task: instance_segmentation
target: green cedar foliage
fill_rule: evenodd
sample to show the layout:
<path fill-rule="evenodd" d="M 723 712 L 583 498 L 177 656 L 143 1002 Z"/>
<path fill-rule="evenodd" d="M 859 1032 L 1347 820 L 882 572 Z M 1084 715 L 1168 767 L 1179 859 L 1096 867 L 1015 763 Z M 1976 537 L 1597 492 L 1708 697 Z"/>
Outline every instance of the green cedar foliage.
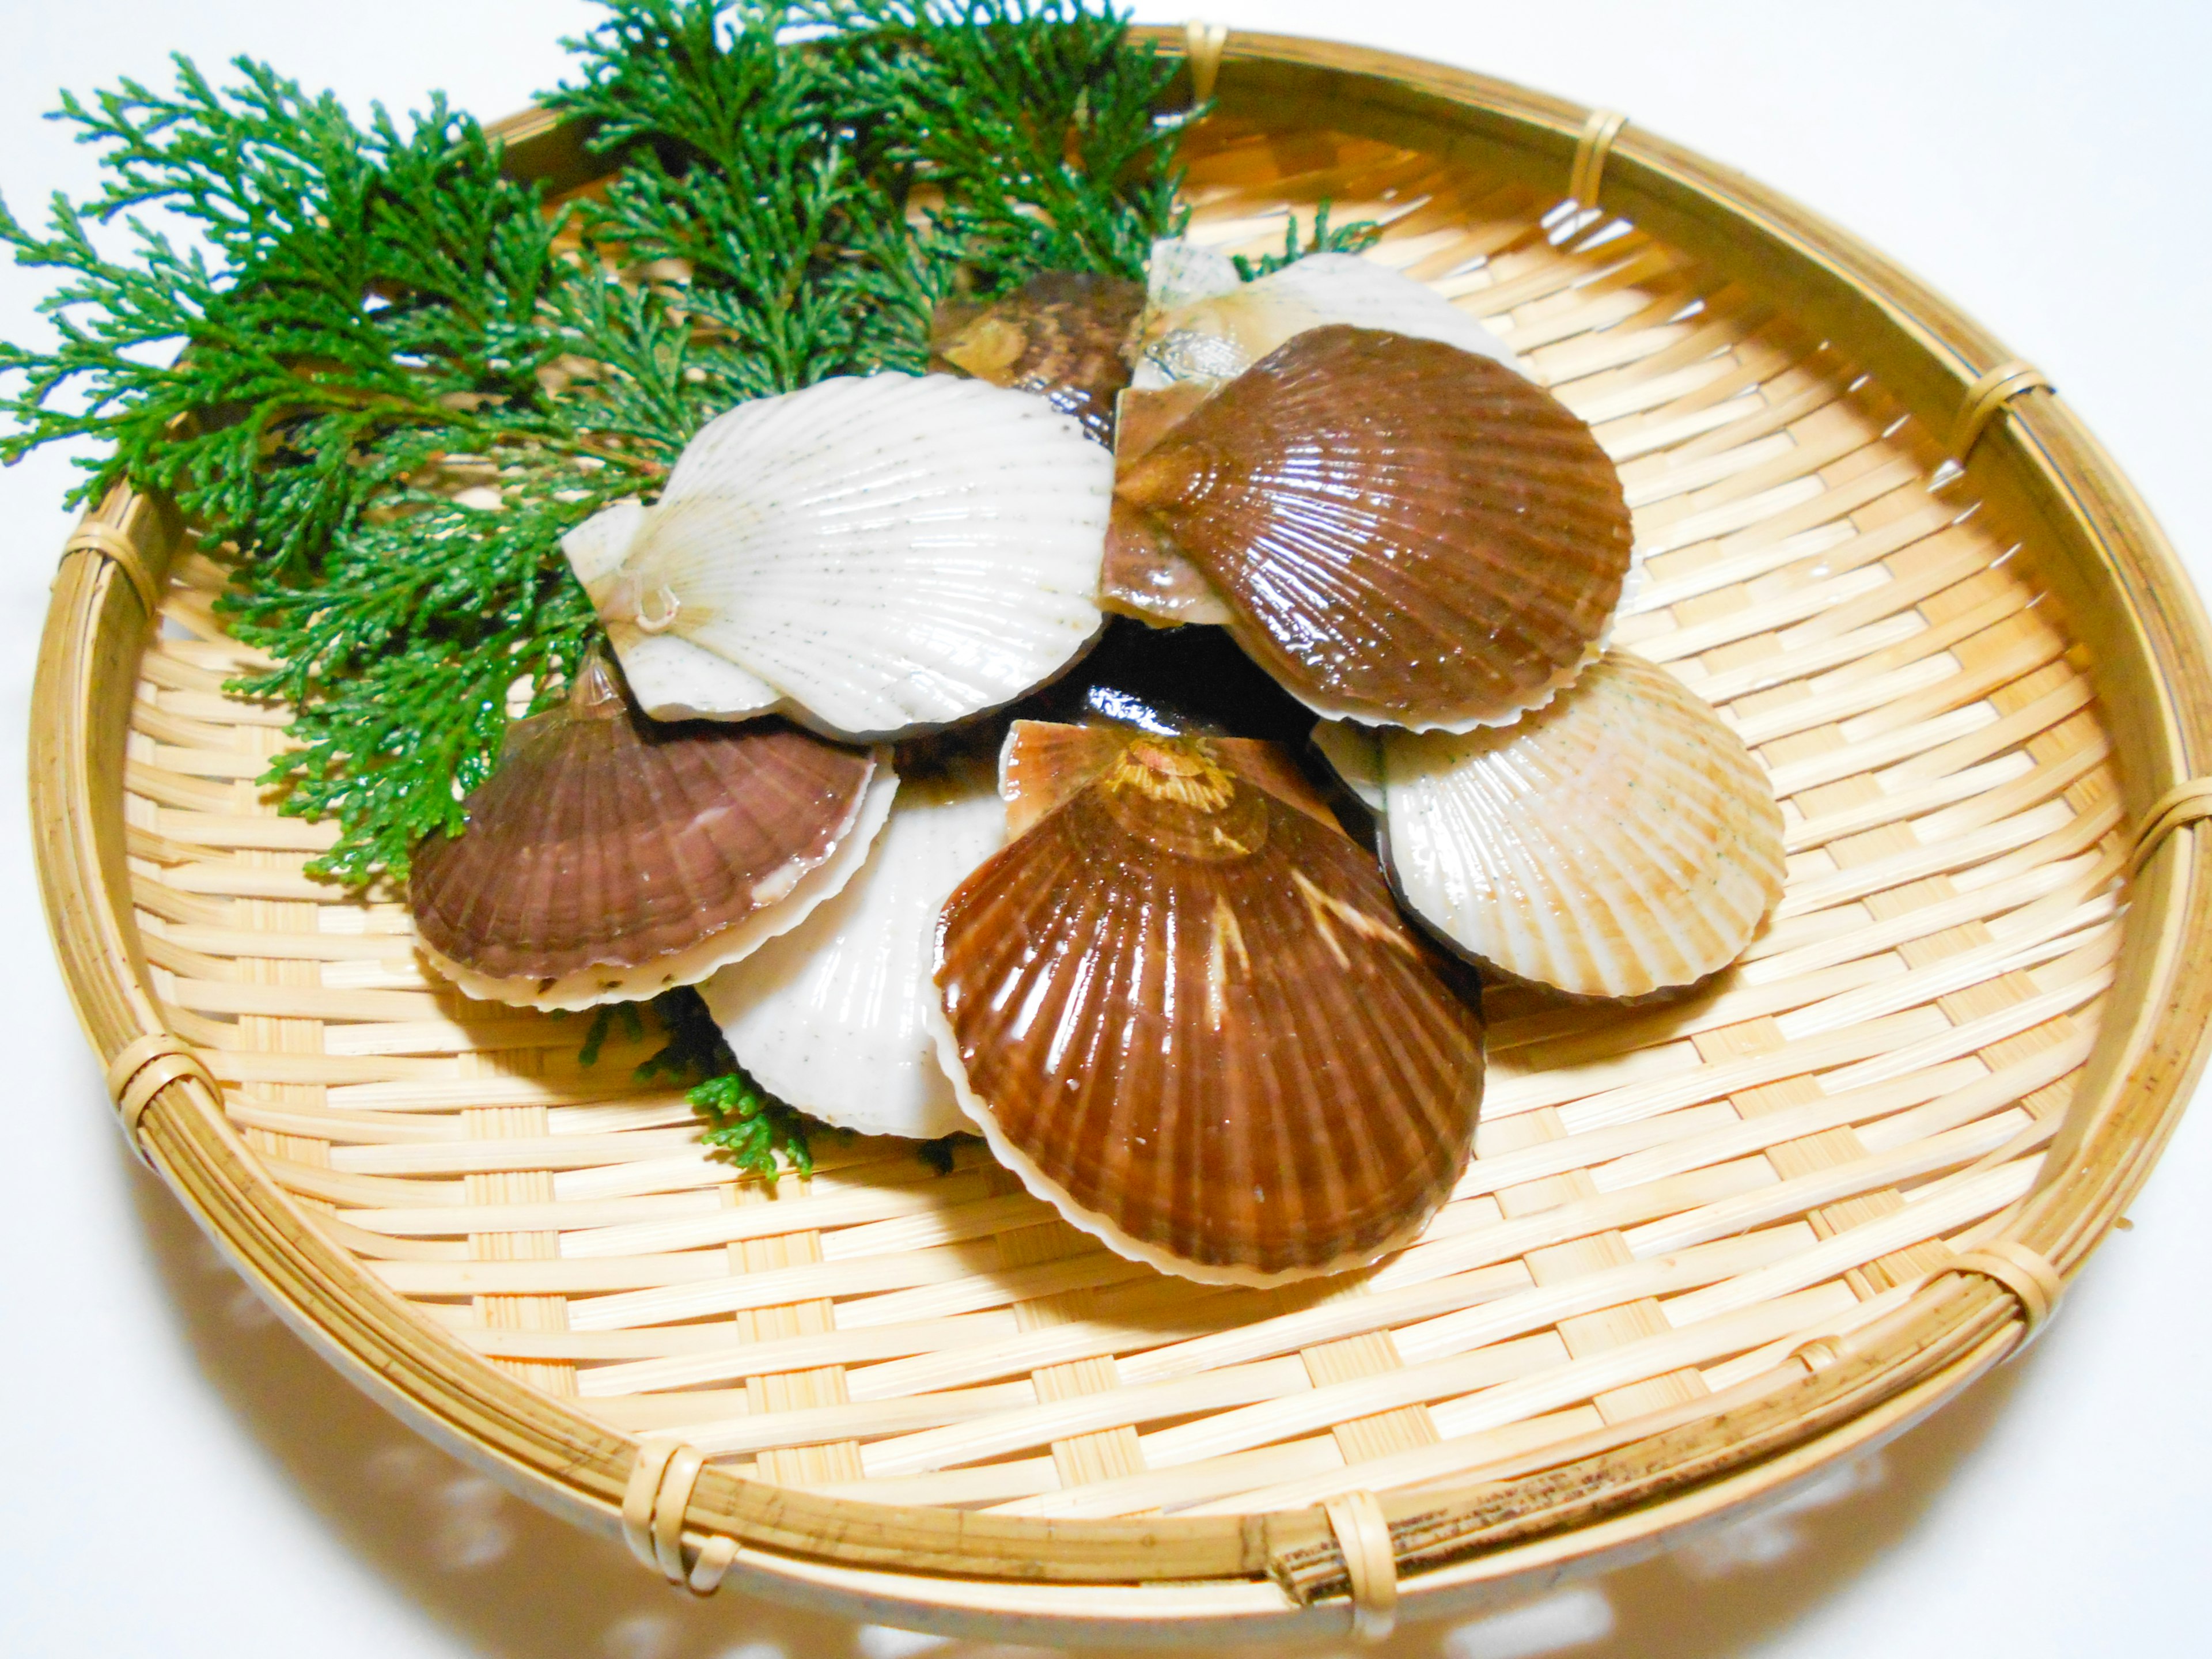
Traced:
<path fill-rule="evenodd" d="M 634 1079 L 643 1082 L 663 1079 L 687 1088 L 686 1098 L 705 1126 L 701 1139 L 740 1170 L 774 1182 L 783 1172 L 811 1173 L 809 1121 L 795 1109 L 761 1091 L 737 1061 L 703 1000 L 691 987 L 662 993 L 644 1004 L 622 1003 L 600 1007 L 591 1022 L 579 1059 L 586 1066 L 597 1064 L 603 1045 L 618 1024 L 632 1041 L 645 1034 L 641 1009 L 650 1013 L 665 1037 L 663 1045 L 635 1068 Z"/>
<path fill-rule="evenodd" d="M 1240 278 L 1248 283 L 1282 270 L 1306 255 L 1324 252 L 1360 253 L 1380 240 L 1383 228 L 1376 222 L 1364 220 L 1334 227 L 1329 223 L 1330 202 L 1324 200 L 1317 204 L 1310 236 L 1301 244 L 1297 215 L 1290 215 L 1286 222 L 1284 249 L 1280 254 L 1268 253 L 1255 259 L 1243 255 L 1231 256 Z"/>
<path fill-rule="evenodd" d="M 930 306 L 951 291 L 996 292 L 1050 266 L 1139 275 L 1149 240 L 1176 229 L 1172 121 L 1154 114 L 1170 67 L 1128 41 L 1125 21 L 1066 0 L 610 0 L 604 20 L 572 46 L 578 74 L 547 101 L 592 125 L 591 142 L 618 170 L 601 194 L 551 212 L 535 190 L 501 178 L 496 144 L 441 101 L 403 123 L 377 107 L 365 125 L 263 66 L 241 60 L 224 88 L 179 59 L 173 92 L 131 82 L 57 112 L 104 153 L 106 189 L 82 204 L 56 199 L 42 234 L 0 208 L 0 243 L 58 278 L 45 306 L 58 338 L 46 349 L 0 344 L 0 461 L 52 441 L 92 441 L 80 501 L 125 482 L 173 495 L 203 547 L 231 563 L 230 625 L 275 661 L 238 689 L 293 703 L 301 746 L 271 768 L 289 814 L 337 820 L 341 839 L 313 867 L 347 884 L 405 875 L 409 849 L 425 834 L 460 830 L 460 799 L 490 771 L 511 716 L 550 705 L 598 628 L 558 550 L 561 535 L 609 501 L 653 490 L 699 425 L 736 403 L 845 373 L 922 366 Z"/>

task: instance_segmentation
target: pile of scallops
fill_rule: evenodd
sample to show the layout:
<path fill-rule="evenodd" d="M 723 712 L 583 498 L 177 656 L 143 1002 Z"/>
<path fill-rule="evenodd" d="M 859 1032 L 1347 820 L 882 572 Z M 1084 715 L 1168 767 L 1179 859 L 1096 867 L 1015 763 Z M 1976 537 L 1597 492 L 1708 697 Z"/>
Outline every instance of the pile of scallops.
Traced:
<path fill-rule="evenodd" d="M 1590 432 L 1479 324 L 1420 284 L 1358 257 L 1316 254 L 1249 283 L 1221 256 L 1176 241 L 1156 248 L 1148 285 L 1054 273 L 993 304 L 948 303 L 935 319 L 932 373 L 837 379 L 732 409 L 699 432 L 653 502 L 625 501 L 583 523 L 563 543 L 612 647 L 580 667 L 563 707 L 517 724 L 496 772 L 465 801 L 466 831 L 421 847 L 409 890 L 423 955 L 469 995 L 563 1011 L 696 985 L 740 1062 L 764 1090 L 831 1125 L 919 1139 L 975 1130 L 1028 1188 L 1119 1254 L 1195 1280 L 1262 1285 L 1354 1268 L 1411 1241 L 1449 1195 L 1471 1156 L 1483 1081 L 1482 976 L 1590 998 L 1632 999 L 1697 981 L 1734 960 L 1782 890 L 1782 818 L 1761 769 L 1728 726 L 1668 674 L 1603 642 L 1632 564 L 1632 526 L 1616 472 Z"/>

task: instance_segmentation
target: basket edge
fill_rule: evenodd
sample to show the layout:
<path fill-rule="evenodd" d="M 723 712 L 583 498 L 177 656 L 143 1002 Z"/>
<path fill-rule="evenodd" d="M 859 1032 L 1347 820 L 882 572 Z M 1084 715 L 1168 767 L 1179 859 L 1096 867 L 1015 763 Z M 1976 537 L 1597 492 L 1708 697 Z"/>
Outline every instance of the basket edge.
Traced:
<path fill-rule="evenodd" d="M 32 798 L 48 919 L 77 1015 L 104 1059 L 158 1024 L 133 930 L 108 901 L 122 864 L 119 832 L 94 809 L 118 762 L 131 677 L 113 670 L 143 635 L 144 613 L 112 565 L 79 556 L 70 558 L 55 588 L 33 699 Z M 2130 951 L 2112 1002 L 2135 1010 L 2123 1043 L 2104 1038 L 2049 1168 L 2066 1170 L 2059 1153 L 2118 1142 L 2126 1153 L 2095 1180 L 2053 1179 L 2041 1189 L 2015 1232 L 2042 1237 L 2063 1269 L 2075 1267 L 2140 1185 L 2203 1062 L 2212 986 L 2187 987 L 2180 945 L 2212 907 L 2194 836 L 2179 857 L 2155 860 L 2138 888 L 2136 909 L 2161 918 L 2156 939 Z M 1973 460 L 1994 481 L 2025 465 L 2126 584 L 2127 615 L 2146 657 L 2179 668 L 2190 692 L 2207 686 L 2205 617 L 2174 557 L 2119 471 L 2071 415 L 2046 395 L 2033 397 Z M 1766 233 L 1780 240 L 1825 234 L 1840 244 L 1832 272 L 1848 283 L 1852 268 L 1880 270 L 1915 304 L 1891 315 L 1950 353 L 1953 381 L 1964 386 L 1974 356 L 1996 343 L 1920 283 L 1793 204 L 1632 128 L 1615 147 L 1615 179 L 1637 180 L 1640 166 L 1727 211 L 1744 215 L 1736 196 L 1772 216 Z M 286 1248 L 312 1255 L 313 1245 L 285 1223 L 307 1224 L 280 1192 L 274 1213 L 245 1201 L 264 1185 L 205 1091 L 182 1080 L 163 1090 L 144 1120 L 144 1139 L 162 1173 L 211 1232 L 216 1210 L 271 1229 L 270 1267 L 284 1267 Z M 1406 85 L 1450 86 L 1453 104 L 1529 125 L 1524 146 L 1568 158 L 1581 124 L 1577 106 L 1474 75 L 1386 54 L 1274 36 L 1237 36 L 1227 57 L 1232 70 L 1269 57 L 1334 75 L 1388 76 Z M 2158 674 L 2161 756 L 2184 777 L 2210 748 L 2203 696 L 2183 697 Z M 623 1438 L 592 1430 L 617 1450 L 565 1463 L 560 1479 L 599 1474 L 578 1516 L 611 1534 Z M 1987 1326 L 2002 1340 L 2014 1305 L 2005 1291 L 1979 1282 L 1957 1289 L 1962 1325 Z M 348 1372 L 387 1403 L 411 1401 L 410 1419 L 444 1422 L 369 1357 L 344 1348 Z M 319 1273 L 271 1273 L 257 1260 L 252 1275 L 295 1324 L 325 1335 L 285 1285 L 315 1290 Z M 696 1518 L 713 1523 L 731 1516 L 738 1483 L 712 1476 L 694 1504 Z M 515 1462 L 511 1483 L 532 1489 L 554 1480 L 542 1455 Z M 161 564 L 175 543 L 151 527 L 152 505 L 133 533 Z M 1525 1552 L 1510 1547 L 1480 1559 L 1504 1571 Z M 479 1457 L 503 1457 L 490 1437 L 463 1442 Z M 1667 1510 L 1714 1486 L 1706 1481 L 1658 1504 Z M 1285 1528 L 1275 1547 L 1292 1546 L 1309 1528 Z M 499 1373 L 465 1353 L 465 1372 Z M 402 1313 L 406 1334 L 420 1340 L 422 1326 Z M 1929 1383 L 1901 1380 L 1893 1400 Z M 84 693 L 81 699 L 52 696 L 57 684 Z M 1832 1434 L 1802 1438 L 1802 1448 L 1826 1446 Z M 1051 1528 L 1058 1543 L 1072 1541 L 1066 1524 Z M 1265 1566 L 1240 1551 L 1246 1573 Z"/>

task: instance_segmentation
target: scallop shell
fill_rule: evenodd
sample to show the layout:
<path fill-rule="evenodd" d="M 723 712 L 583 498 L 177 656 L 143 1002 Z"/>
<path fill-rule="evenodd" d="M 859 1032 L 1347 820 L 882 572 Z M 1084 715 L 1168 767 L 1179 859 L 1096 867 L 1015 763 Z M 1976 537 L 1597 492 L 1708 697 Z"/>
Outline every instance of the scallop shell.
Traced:
<path fill-rule="evenodd" d="M 1382 732 L 1378 743 L 1387 848 L 1395 882 L 1409 908 L 1462 951 L 1519 977 L 1584 995 L 1626 998 L 1697 981 L 1734 961 L 1784 889 L 1783 818 L 1763 769 L 1713 710 L 1663 670 L 1613 649 L 1548 708 L 1509 728 L 1456 736 Z M 1325 743 L 1324 752 L 1359 762 L 1357 750 Z"/>
<path fill-rule="evenodd" d="M 1444 1201 L 1470 1155 L 1483 1074 L 1480 1015 L 1398 915 L 1376 866 L 1331 823 L 1267 792 L 1229 744 L 1103 727 L 1083 736 L 1017 726 L 1006 767 L 1022 794 L 1056 803 L 960 886 L 945 906 L 937 934 L 939 1053 L 963 1107 L 1026 1187 L 1121 1255 L 1205 1282 L 1267 1285 L 1353 1268 L 1410 1241 Z"/>
<path fill-rule="evenodd" d="M 1333 323 L 1375 329 L 1454 345 L 1524 374 L 1523 367 L 1499 337 L 1429 286 L 1379 263 L 1347 253 L 1310 254 L 1265 276 L 1223 289 L 1183 270 L 1179 262 L 1158 285 L 1138 332 L 1135 386 L 1146 390 L 1183 380 L 1219 381 L 1233 378 L 1301 332 Z"/>
<path fill-rule="evenodd" d="M 975 380 L 890 374 L 829 380 L 800 392 L 747 403 L 708 423 L 685 450 L 656 506 L 617 503 L 563 539 L 646 713 L 658 719 L 740 718 L 773 710 L 854 741 L 885 738 L 951 723 L 1012 701 L 1058 673 L 1084 650 L 1101 625 L 1095 599 L 1111 483 L 1111 458 L 1042 398 Z"/>
<path fill-rule="evenodd" d="M 963 373 L 998 386 L 1034 393 L 1079 421 L 1093 441 L 1112 447 L 1115 397 L 1129 382 L 1130 370 L 1123 351 L 1145 303 L 1145 289 L 1126 279 L 1092 273 L 1047 270 L 1000 300 L 982 305 L 951 300 L 939 304 L 933 319 L 931 368 Z"/>
<path fill-rule="evenodd" d="M 1004 842 L 1005 813 L 988 764 L 973 764 L 902 779 L 890 818 L 859 874 L 799 925 L 704 982 L 700 991 L 738 1060 L 760 1085 L 793 1106 L 839 1127 L 866 1133 L 933 1139 L 970 1127 L 939 1065 L 926 1013 L 934 1003 L 933 945 L 938 912 L 951 890 Z"/>
<path fill-rule="evenodd" d="M 641 997 L 699 980 L 799 923 L 849 879 L 888 814 L 897 784 L 886 754 L 840 746 L 776 720 L 741 726 L 653 726 L 631 709 L 611 670 L 590 658 L 566 707 L 517 724 L 496 770 L 465 803 L 469 829 L 459 837 L 430 836 L 416 851 L 407 892 L 423 956 L 470 996 L 547 1009 L 570 1009 Z"/>
<path fill-rule="evenodd" d="M 1617 473 L 1586 425 L 1543 391 L 1489 360 L 1434 342 L 1333 325 L 1301 334 L 1210 398 L 1120 472 L 1111 539 L 1149 538 L 1195 565 L 1231 611 L 1236 640 L 1301 702 L 1326 717 L 1454 732 L 1510 721 L 1573 680 L 1611 617 L 1629 561 L 1632 530 Z"/>
<path fill-rule="evenodd" d="M 1222 251 L 1178 238 L 1155 240 L 1149 252 L 1146 269 L 1147 305 L 1156 312 L 1237 291 L 1244 283 L 1233 258 Z"/>

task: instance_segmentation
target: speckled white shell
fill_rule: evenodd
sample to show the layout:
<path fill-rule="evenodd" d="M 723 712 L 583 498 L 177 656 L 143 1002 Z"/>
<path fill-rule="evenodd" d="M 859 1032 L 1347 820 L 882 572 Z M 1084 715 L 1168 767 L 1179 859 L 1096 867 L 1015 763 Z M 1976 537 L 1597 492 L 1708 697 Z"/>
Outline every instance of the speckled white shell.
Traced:
<path fill-rule="evenodd" d="M 1006 815 L 988 765 L 908 777 L 866 864 L 854 879 L 800 925 L 705 982 L 700 989 L 740 1063 L 771 1093 L 828 1122 L 860 1132 L 931 1139 L 970 1127 L 939 1065 L 927 1014 L 938 998 L 932 975 L 934 934 L 939 909 L 954 888 L 1002 845 Z"/>
<path fill-rule="evenodd" d="M 1316 744 L 1362 797 L 1382 801 L 1382 836 L 1394 882 L 1407 908 L 1465 953 L 1515 975 L 1579 994 L 1623 998 L 1692 982 L 1725 966 L 1741 952 L 1783 890 L 1783 820 L 1763 769 L 1718 715 L 1662 669 L 1611 650 L 1549 705 L 1510 726 L 1464 733 L 1331 732 Z"/>
<path fill-rule="evenodd" d="M 619 502 L 573 531 L 562 544 L 599 611 L 640 705 L 656 719 L 741 718 L 778 711 L 836 737 L 878 741 L 946 725 L 1010 702 L 1051 678 L 1079 653 L 1101 625 L 1096 597 L 1113 475 L 1112 457 L 1040 397 L 955 377 L 888 375 L 830 380 L 799 392 L 748 403 L 708 423 L 685 450 L 657 505 Z"/>
<path fill-rule="evenodd" d="M 1496 360 L 1522 373 L 1519 360 L 1482 324 L 1423 283 L 1372 260 L 1341 252 L 1313 254 L 1249 283 L 1236 282 L 1234 267 L 1220 256 L 1177 252 L 1186 245 L 1155 244 L 1150 302 L 1139 330 L 1139 360 L 1131 385 L 1139 389 L 1154 389 L 1179 380 L 1231 379 L 1298 333 L 1330 324 L 1343 324 L 1436 340 Z M 1224 287 L 1218 272 L 1224 266 L 1231 281 Z"/>

